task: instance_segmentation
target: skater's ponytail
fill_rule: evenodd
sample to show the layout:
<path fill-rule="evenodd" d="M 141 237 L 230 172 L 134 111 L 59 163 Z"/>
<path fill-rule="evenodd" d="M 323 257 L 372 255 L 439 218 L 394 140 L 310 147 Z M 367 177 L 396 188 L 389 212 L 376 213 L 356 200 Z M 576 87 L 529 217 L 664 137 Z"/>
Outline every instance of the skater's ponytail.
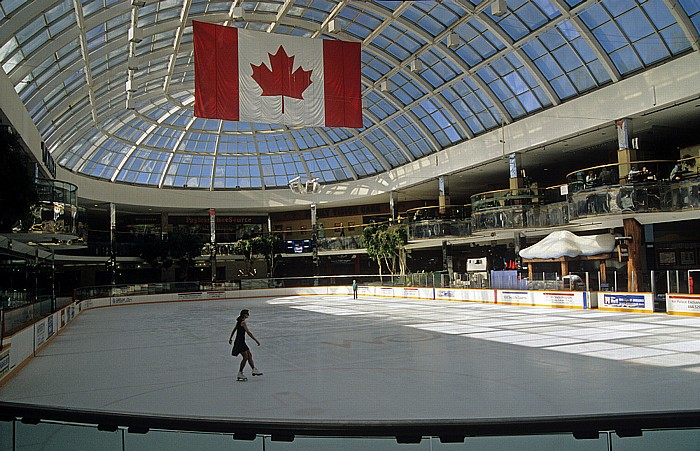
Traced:
<path fill-rule="evenodd" d="M 249 315 L 249 311 L 247 309 L 243 309 L 237 319 L 237 327 L 240 326 L 241 322 L 244 320 L 244 316 L 247 315 Z"/>

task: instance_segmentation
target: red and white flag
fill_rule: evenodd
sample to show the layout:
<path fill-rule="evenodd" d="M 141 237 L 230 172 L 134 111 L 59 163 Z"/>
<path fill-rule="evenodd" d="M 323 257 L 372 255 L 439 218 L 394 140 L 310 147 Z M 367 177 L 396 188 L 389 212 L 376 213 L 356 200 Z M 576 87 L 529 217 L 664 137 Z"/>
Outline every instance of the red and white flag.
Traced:
<path fill-rule="evenodd" d="M 361 69 L 361 44 L 353 42 L 304 38 L 252 31 L 194 21 L 193 25 L 195 74 L 195 117 L 301 126 L 342 127 L 362 128 Z"/>

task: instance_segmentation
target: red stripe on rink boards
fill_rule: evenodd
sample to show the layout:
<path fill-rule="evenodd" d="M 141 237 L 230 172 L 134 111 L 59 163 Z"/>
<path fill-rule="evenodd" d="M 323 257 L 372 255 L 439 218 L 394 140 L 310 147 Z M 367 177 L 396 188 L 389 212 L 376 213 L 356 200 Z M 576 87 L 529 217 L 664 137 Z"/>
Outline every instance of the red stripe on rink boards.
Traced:
<path fill-rule="evenodd" d="M 363 127 L 362 116 L 361 75 L 361 44 L 357 42 L 349 42 L 333 40 L 323 40 L 324 76 L 325 127 L 346 127 L 359 128 Z"/>
<path fill-rule="evenodd" d="M 205 118 L 215 118 L 235 121 L 239 120 L 239 89 L 238 48 L 238 29 L 234 27 L 226 27 L 203 22 L 193 21 L 195 76 L 195 116 Z"/>

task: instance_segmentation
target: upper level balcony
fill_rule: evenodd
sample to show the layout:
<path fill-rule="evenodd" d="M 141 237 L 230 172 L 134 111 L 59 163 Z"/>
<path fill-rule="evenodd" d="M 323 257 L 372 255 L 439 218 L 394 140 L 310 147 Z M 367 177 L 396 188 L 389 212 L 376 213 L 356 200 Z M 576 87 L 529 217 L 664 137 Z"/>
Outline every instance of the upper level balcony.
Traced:
<path fill-rule="evenodd" d="M 472 230 L 477 231 L 496 229 L 517 229 L 531 227 L 548 227 L 566 224 L 569 220 L 569 206 L 560 186 L 548 188 L 532 187 L 491 191 L 474 195 L 471 200 L 473 210 L 472 217 Z"/>
<path fill-rule="evenodd" d="M 696 158 L 688 158 L 678 161 L 658 160 L 606 165 L 583 169 L 567 174 L 571 219 L 577 219 L 595 216 L 692 210 L 700 208 L 700 198 L 699 194 L 700 178 Z"/>

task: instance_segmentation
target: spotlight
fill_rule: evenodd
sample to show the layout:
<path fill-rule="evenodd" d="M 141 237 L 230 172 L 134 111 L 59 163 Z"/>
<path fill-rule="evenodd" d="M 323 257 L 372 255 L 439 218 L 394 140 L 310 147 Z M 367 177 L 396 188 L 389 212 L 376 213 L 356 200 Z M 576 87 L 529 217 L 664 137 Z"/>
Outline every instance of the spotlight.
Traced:
<path fill-rule="evenodd" d="M 499 17 L 505 15 L 508 11 L 507 6 L 505 0 L 494 0 L 491 4 L 491 11 L 492 15 Z"/>

